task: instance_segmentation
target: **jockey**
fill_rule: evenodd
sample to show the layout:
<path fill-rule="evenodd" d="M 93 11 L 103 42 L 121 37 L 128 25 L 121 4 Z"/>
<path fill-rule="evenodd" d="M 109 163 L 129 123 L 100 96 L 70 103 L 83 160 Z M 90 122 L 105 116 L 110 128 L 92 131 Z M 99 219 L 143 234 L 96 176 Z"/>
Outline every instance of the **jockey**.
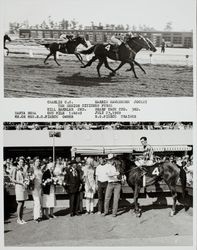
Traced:
<path fill-rule="evenodd" d="M 111 39 L 111 43 L 116 45 L 116 48 L 114 50 L 117 54 L 118 52 L 119 46 L 123 44 L 128 50 L 130 52 L 130 56 L 132 55 L 133 51 L 129 46 L 127 43 L 127 41 L 128 37 L 132 37 L 131 33 L 129 33 L 125 35 L 122 33 L 116 33 L 112 35 Z"/>
<path fill-rule="evenodd" d="M 123 43 L 124 39 L 123 35 L 120 33 L 116 33 L 112 35 L 111 39 L 111 43 L 116 45 L 119 46 Z"/>
<path fill-rule="evenodd" d="M 135 162 L 136 165 L 140 167 L 145 166 L 152 166 L 154 164 L 153 161 L 153 149 L 147 142 L 147 138 L 145 137 L 141 137 L 140 139 L 141 143 L 143 146 L 143 153 L 141 157 L 136 161 Z"/>
<path fill-rule="evenodd" d="M 69 40 L 66 34 L 64 34 L 64 33 L 60 35 L 60 39 L 61 39 L 63 43 L 67 43 Z"/>

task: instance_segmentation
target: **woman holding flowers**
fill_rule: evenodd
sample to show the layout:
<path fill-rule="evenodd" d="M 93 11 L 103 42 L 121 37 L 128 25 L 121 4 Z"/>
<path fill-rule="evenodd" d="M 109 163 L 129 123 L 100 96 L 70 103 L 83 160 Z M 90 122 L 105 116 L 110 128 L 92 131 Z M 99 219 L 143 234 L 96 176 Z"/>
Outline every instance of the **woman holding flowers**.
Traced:
<path fill-rule="evenodd" d="M 26 224 L 27 222 L 23 220 L 23 213 L 25 200 L 29 199 L 28 198 L 27 188 L 29 183 L 28 184 L 27 173 L 24 169 L 24 159 L 21 157 L 19 160 L 15 169 L 13 169 L 11 177 L 12 182 L 15 183 L 15 192 L 17 204 L 17 223 L 21 225 Z"/>
<path fill-rule="evenodd" d="M 54 165 L 51 161 L 51 163 L 47 165 L 47 169 L 46 170 L 43 174 L 42 179 L 43 200 L 42 202 L 43 212 L 43 217 L 47 219 L 53 218 L 57 218 L 56 217 L 53 213 L 53 210 L 56 205 L 55 188 L 55 183 L 56 181 L 53 173 L 54 169 Z"/>
<path fill-rule="evenodd" d="M 95 171 L 94 164 L 94 159 L 90 157 L 88 157 L 86 161 L 86 165 L 84 171 L 85 188 L 86 206 L 86 214 L 93 213 L 94 205 L 94 195 L 96 191 Z"/>
<path fill-rule="evenodd" d="M 41 211 L 42 189 L 42 177 L 43 175 L 41 165 L 39 158 L 35 158 L 34 160 L 33 171 L 34 176 L 33 185 L 34 183 L 32 190 L 32 194 L 34 202 L 33 211 L 34 221 L 38 223 L 39 222 L 40 222 L 42 215 Z"/>

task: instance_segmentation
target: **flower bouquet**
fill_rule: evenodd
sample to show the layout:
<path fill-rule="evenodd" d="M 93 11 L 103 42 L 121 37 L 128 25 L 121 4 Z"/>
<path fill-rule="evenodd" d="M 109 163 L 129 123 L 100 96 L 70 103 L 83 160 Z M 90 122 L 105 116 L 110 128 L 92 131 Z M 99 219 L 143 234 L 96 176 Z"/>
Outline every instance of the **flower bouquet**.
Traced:
<path fill-rule="evenodd" d="M 26 189 L 33 190 L 34 188 L 34 183 L 35 175 L 33 173 L 29 172 L 28 171 L 26 178 L 25 178 L 23 183 Z"/>

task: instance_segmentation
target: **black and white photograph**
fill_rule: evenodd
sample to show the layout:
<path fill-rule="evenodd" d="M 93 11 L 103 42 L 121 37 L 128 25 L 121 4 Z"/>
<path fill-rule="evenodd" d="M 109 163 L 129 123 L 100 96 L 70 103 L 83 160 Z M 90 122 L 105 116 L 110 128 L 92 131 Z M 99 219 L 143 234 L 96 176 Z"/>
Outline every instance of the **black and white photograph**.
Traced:
<path fill-rule="evenodd" d="M 193 125 L 192 121 L 112 122 L 16 122 L 12 122 L 4 122 L 3 135 L 4 213 L 4 243 L 6 247 L 36 247 L 48 246 L 53 247 L 62 246 L 66 247 L 73 246 L 120 246 L 141 247 L 145 246 L 170 247 L 193 247 L 193 182 L 194 167 L 193 158 Z"/>
<path fill-rule="evenodd" d="M 193 68 L 194 62 L 193 53 L 195 30 L 195 0 L 167 0 L 163 1 L 153 0 L 126 0 L 122 1 L 102 0 L 97 1 L 83 0 L 59 0 L 55 2 L 51 0 L 6 0 L 3 5 L 4 65 L 4 97 L 11 98 L 15 97 L 19 98 L 28 97 L 34 98 L 69 97 L 75 98 L 82 97 L 193 97 Z"/>

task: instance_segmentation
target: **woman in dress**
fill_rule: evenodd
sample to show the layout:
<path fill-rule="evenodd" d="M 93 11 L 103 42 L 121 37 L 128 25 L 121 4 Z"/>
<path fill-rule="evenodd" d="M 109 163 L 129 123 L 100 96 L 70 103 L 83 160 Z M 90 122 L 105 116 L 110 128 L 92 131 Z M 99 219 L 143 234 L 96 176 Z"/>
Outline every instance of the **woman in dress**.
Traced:
<path fill-rule="evenodd" d="M 89 157 L 88 157 L 86 162 L 86 166 L 84 170 L 84 174 L 85 188 L 86 208 L 86 214 L 88 214 L 93 213 L 94 205 L 94 195 L 96 191 L 95 171 L 94 166 L 94 162 L 93 158 Z"/>
<path fill-rule="evenodd" d="M 33 213 L 34 221 L 38 223 L 39 222 L 40 222 L 42 215 L 41 210 L 42 188 L 42 177 L 43 175 L 41 165 L 39 158 L 35 158 L 34 161 L 33 171 L 34 177 L 34 186 L 32 192 L 32 194 L 34 202 Z"/>
<path fill-rule="evenodd" d="M 42 180 L 43 199 L 42 203 L 43 211 L 43 217 L 47 219 L 56 218 L 56 217 L 53 213 L 54 208 L 56 205 L 55 188 L 53 180 L 54 176 L 53 172 L 54 170 L 54 162 L 53 164 L 52 162 L 48 164 L 47 167 L 46 171 L 43 173 Z"/>
<path fill-rule="evenodd" d="M 24 224 L 28 223 L 27 222 L 23 220 L 23 213 L 25 200 L 29 199 L 28 198 L 27 187 L 26 181 L 27 177 L 27 174 L 25 170 L 24 169 L 24 159 L 22 158 L 20 158 L 15 169 L 13 169 L 11 177 L 12 182 L 15 183 L 15 192 L 17 204 L 17 223 L 21 225 Z"/>

